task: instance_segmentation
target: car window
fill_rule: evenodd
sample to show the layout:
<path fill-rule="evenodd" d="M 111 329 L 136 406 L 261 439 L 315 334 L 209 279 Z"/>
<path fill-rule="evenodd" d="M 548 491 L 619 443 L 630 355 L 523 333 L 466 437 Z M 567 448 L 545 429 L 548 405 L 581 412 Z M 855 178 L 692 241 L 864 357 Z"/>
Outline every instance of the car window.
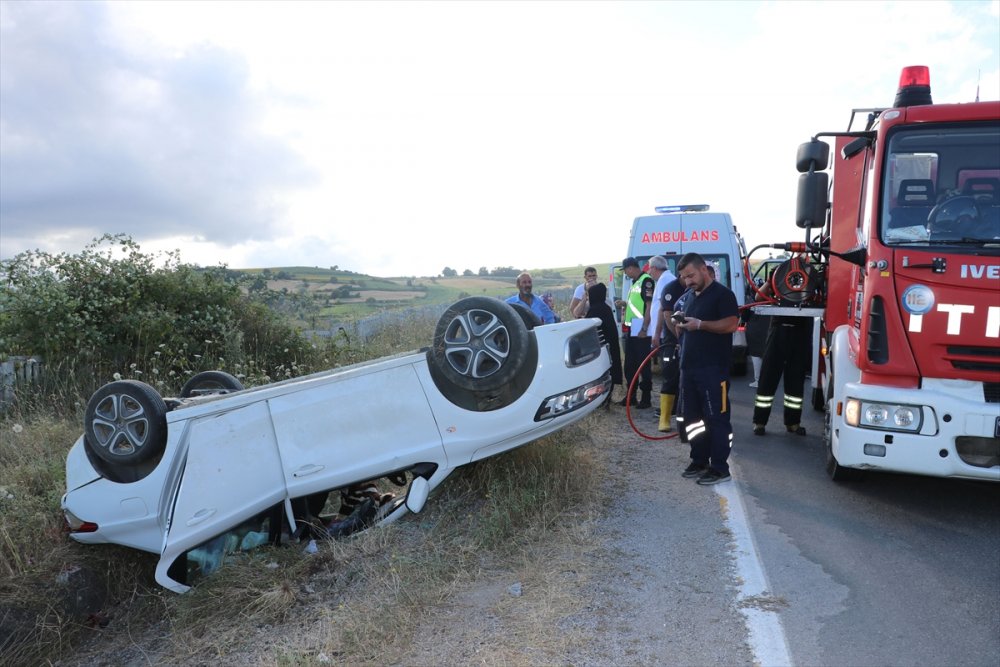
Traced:
<path fill-rule="evenodd" d="M 232 528 L 180 554 L 168 568 L 168 576 L 174 581 L 191 587 L 200 579 L 213 573 L 224 564 L 261 545 L 271 543 L 275 544 L 280 541 L 283 529 L 287 533 L 287 522 L 284 522 L 283 504 L 279 503 Z"/>

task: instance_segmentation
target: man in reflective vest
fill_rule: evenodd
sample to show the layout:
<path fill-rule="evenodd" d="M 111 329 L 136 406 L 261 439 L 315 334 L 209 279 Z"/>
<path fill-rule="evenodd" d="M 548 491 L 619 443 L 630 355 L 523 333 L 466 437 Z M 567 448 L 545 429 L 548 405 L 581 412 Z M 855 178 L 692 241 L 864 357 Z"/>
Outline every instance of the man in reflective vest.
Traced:
<path fill-rule="evenodd" d="M 632 381 L 640 366 L 651 350 L 649 333 L 651 317 L 651 304 L 655 287 L 655 279 L 641 269 L 638 261 L 633 257 L 628 257 L 622 263 L 623 271 L 632 281 L 632 286 L 624 303 L 625 311 L 624 319 L 630 323 L 630 332 L 625 341 L 625 358 L 624 365 L 626 389 L 631 386 Z M 652 383 L 651 367 L 647 364 L 643 368 L 639 381 L 640 399 L 637 403 L 635 394 L 628 395 L 621 401 L 621 405 L 631 404 L 641 409 L 652 407 L 650 398 Z"/>

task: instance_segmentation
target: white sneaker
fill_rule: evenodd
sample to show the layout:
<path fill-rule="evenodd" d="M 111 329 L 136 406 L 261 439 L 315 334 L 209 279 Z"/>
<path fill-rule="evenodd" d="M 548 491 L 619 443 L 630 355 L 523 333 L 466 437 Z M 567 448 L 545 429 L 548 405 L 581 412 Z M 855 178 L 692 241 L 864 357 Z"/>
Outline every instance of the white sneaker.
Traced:
<path fill-rule="evenodd" d="M 755 388 L 758 386 L 758 382 L 756 381 L 749 383 L 749 387 L 754 388 Z"/>

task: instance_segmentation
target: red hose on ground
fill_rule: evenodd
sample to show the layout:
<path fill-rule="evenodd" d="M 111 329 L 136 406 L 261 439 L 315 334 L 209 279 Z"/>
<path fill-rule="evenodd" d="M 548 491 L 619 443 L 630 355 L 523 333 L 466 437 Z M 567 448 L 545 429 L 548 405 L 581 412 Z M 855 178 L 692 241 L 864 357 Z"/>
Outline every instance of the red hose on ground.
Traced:
<path fill-rule="evenodd" d="M 631 410 L 632 402 L 626 399 L 626 415 L 630 425 L 634 432 L 644 439 L 656 441 L 676 438 L 679 434 L 674 432 L 663 435 L 655 436 L 648 435 L 639 430 L 632 417 Z M 655 346 L 640 365 L 627 388 L 626 398 L 633 396 L 636 387 L 636 383 L 641 376 L 642 369 L 651 362 L 652 358 L 663 346 Z"/>

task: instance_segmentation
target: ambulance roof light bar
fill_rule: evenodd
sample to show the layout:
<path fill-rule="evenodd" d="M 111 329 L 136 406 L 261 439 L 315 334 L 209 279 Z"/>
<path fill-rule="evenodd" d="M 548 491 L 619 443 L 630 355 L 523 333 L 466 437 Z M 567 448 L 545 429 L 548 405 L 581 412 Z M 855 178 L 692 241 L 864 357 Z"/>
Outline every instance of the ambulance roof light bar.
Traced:
<path fill-rule="evenodd" d="M 660 206 L 655 208 L 656 212 L 661 214 L 683 212 L 704 212 L 709 210 L 709 205 L 670 205 L 668 206 Z"/>
<path fill-rule="evenodd" d="M 925 66 L 909 66 L 903 68 L 899 81 L 899 85 L 893 105 L 896 108 L 922 105 L 932 105 L 930 83 L 929 68 Z"/>

